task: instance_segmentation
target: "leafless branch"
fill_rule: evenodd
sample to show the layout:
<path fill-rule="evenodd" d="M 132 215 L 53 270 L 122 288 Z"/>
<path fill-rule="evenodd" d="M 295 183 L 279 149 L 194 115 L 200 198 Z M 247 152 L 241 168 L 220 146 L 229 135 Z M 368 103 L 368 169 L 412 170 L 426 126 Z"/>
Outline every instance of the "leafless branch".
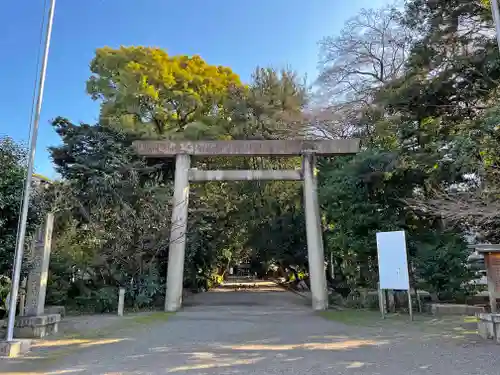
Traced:
<path fill-rule="evenodd" d="M 422 197 L 405 200 L 406 204 L 412 209 L 432 215 L 438 216 L 453 222 L 465 222 L 472 223 L 476 225 L 483 225 L 500 219 L 500 200 L 496 199 L 494 192 L 482 193 L 474 193 L 468 192 L 452 193 L 442 192 L 433 192 L 432 198 L 428 199 Z"/>
<path fill-rule="evenodd" d="M 339 35 L 326 37 L 320 43 L 320 75 L 316 83 L 317 91 L 316 100 L 309 114 L 309 127 L 314 135 L 321 138 L 343 138 L 352 136 L 356 129 L 361 129 L 366 132 L 364 121 L 368 110 L 372 109 L 374 93 L 386 83 L 401 76 L 404 72 L 406 59 L 409 53 L 413 37 L 409 30 L 400 23 L 401 14 L 393 7 L 387 7 L 377 10 L 362 10 L 358 15 L 347 22 Z"/>
<path fill-rule="evenodd" d="M 388 81 L 397 78 L 403 73 L 404 65 L 408 55 L 412 38 L 409 30 L 401 25 L 399 12 L 390 6 L 379 10 L 363 10 L 355 17 L 351 19 L 346 23 L 339 36 L 327 37 L 320 42 L 320 76 L 317 82 L 325 95 L 328 103 L 337 103 L 362 97 L 369 102 L 374 89 L 379 87 Z"/>

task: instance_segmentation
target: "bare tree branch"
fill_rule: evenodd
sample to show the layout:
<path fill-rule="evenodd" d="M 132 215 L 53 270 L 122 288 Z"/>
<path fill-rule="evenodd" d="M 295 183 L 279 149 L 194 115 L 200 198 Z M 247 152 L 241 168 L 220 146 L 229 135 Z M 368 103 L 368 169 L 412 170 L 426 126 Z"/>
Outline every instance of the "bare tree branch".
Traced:
<path fill-rule="evenodd" d="M 358 15 L 347 22 L 339 35 L 326 37 L 320 42 L 320 74 L 316 83 L 317 91 L 316 100 L 309 114 L 309 119 L 311 131 L 315 136 L 322 138 L 334 138 L 351 136 L 356 132 L 356 128 L 367 130 L 363 120 L 368 110 L 372 108 L 374 93 L 387 82 L 399 77 L 403 74 L 413 38 L 408 28 L 404 27 L 400 21 L 401 15 L 393 6 L 377 10 L 362 10 Z"/>
<path fill-rule="evenodd" d="M 379 10 L 362 10 L 359 15 L 349 20 L 342 30 L 339 36 L 324 38 L 320 43 L 320 75 L 317 83 L 328 96 L 327 101 L 331 104 L 345 101 L 350 96 L 370 98 L 374 90 L 386 82 L 400 76 L 403 72 L 404 64 L 408 55 L 412 38 L 408 29 L 401 25 L 399 12 L 390 6 Z"/>
<path fill-rule="evenodd" d="M 440 192 L 434 191 L 431 199 L 420 198 L 416 198 L 405 200 L 406 204 L 413 209 L 428 214 L 440 217 L 453 222 L 466 222 L 477 225 L 482 225 L 500 220 L 500 202 L 491 191 L 480 193 L 463 192 L 455 193 Z"/>

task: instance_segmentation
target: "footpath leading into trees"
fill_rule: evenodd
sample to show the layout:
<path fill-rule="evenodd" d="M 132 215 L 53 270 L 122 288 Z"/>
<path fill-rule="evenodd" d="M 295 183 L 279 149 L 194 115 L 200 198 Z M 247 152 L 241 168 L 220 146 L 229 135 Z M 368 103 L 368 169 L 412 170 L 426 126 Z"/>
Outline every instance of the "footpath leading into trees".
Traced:
<path fill-rule="evenodd" d="M 206 293 L 201 293 L 190 296 L 183 305 L 188 308 L 200 306 L 257 306 L 266 305 L 273 306 L 284 298 L 283 306 L 288 306 L 293 304 L 301 306 L 305 305 L 310 307 L 310 302 L 302 298 L 297 298 L 275 282 L 270 280 L 261 280 L 243 277 L 239 278 L 236 277 L 222 283 L 218 288 L 213 289 Z"/>
<path fill-rule="evenodd" d="M 367 326 L 330 321 L 313 312 L 303 298 L 280 288 L 265 291 L 258 288 L 232 289 L 223 287 L 216 290 L 191 297 L 184 309 L 166 319 L 158 319 L 158 313 L 128 319 L 127 324 L 104 330 L 100 337 L 89 338 L 86 347 L 52 356 L 49 349 L 38 349 L 28 358 L 18 361 L 0 361 L 0 374 L 124 374 L 128 375 L 151 374 L 239 374 L 368 374 L 444 374 L 448 375 L 497 374 L 499 365 L 497 346 L 471 341 L 425 329 L 406 330 L 402 325 Z"/>

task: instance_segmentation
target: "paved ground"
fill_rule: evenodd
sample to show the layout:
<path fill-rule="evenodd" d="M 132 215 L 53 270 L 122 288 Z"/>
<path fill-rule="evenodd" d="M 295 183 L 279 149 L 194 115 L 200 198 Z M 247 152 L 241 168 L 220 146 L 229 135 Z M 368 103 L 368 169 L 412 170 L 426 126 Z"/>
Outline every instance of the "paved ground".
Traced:
<path fill-rule="evenodd" d="M 311 311 L 302 297 L 269 286 L 266 291 L 235 291 L 231 289 L 196 295 L 185 309 L 166 321 L 145 319 L 141 325 L 130 319 L 130 326 L 117 328 L 87 340 L 77 338 L 44 343 L 60 345 L 59 349 L 43 347 L 35 348 L 30 358 L 19 361 L 0 361 L 0 373 L 5 374 L 140 374 L 223 375 L 274 374 L 317 375 L 326 374 L 373 375 L 377 374 L 402 375 L 406 374 L 481 375 L 500 375 L 500 346 L 440 335 L 417 329 L 402 332 L 388 326 L 371 328 L 350 326 L 326 320 Z"/>

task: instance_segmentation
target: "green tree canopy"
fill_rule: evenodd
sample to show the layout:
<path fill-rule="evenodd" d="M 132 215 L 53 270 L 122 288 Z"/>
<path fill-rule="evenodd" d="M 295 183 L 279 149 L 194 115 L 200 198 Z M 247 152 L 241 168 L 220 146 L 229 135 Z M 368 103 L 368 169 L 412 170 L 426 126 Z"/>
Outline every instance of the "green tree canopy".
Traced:
<path fill-rule="evenodd" d="M 106 47 L 98 49 L 90 65 L 92 74 L 87 83 L 87 90 L 94 100 L 101 100 L 101 124 L 106 125 L 117 126 L 147 137 L 165 137 L 177 132 L 182 132 L 188 125 L 220 110 L 223 99 L 231 88 L 242 86 L 239 78 L 230 68 L 208 64 L 199 56 L 169 56 L 166 51 L 159 48 L 137 47 L 121 47 L 117 49 Z"/>

